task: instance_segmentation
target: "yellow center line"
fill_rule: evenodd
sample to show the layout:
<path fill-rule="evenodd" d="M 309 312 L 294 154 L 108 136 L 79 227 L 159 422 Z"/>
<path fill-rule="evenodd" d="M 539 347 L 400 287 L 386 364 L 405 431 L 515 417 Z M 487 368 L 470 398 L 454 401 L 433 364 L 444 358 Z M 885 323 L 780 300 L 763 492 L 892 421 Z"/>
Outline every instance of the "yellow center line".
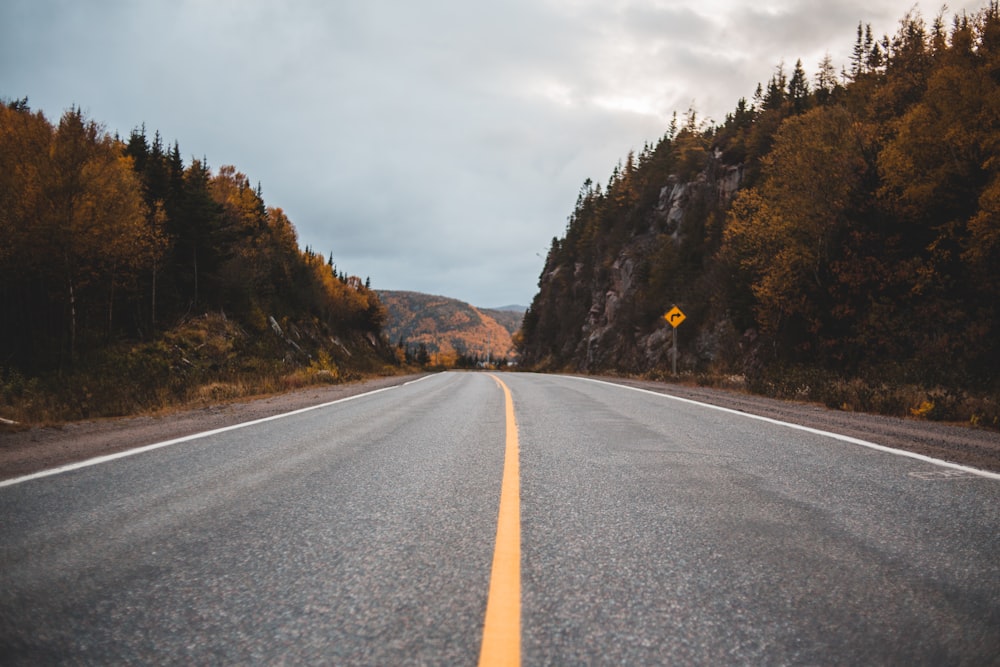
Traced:
<path fill-rule="evenodd" d="M 505 394 L 506 431 L 505 454 L 495 549 L 494 553 L 479 662 L 480 667 L 496 665 L 520 665 L 521 620 L 520 561 L 520 535 L 518 437 L 511 391 L 499 378 L 490 374 Z"/>

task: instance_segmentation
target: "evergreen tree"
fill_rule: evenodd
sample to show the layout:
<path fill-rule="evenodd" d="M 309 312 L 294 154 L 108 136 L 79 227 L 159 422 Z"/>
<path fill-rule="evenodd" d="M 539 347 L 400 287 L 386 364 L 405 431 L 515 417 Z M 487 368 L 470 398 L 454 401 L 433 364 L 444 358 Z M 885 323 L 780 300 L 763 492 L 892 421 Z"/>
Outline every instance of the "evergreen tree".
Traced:
<path fill-rule="evenodd" d="M 806 75 L 803 69 L 801 60 L 797 60 L 794 68 L 793 73 L 788 85 L 788 96 L 793 113 L 799 114 L 805 111 L 808 107 L 810 99 L 810 90 Z"/>
<path fill-rule="evenodd" d="M 149 146 L 145 134 L 145 125 L 132 130 L 125 148 L 125 155 L 129 156 L 133 160 L 135 171 L 141 174 L 144 172 L 146 163 L 149 153 Z"/>
<path fill-rule="evenodd" d="M 764 110 L 775 110 L 780 109 L 785 104 L 787 88 L 787 78 L 784 69 L 784 65 L 782 62 L 776 69 L 776 71 L 769 81 L 762 105 Z"/>
<path fill-rule="evenodd" d="M 864 71 L 866 59 L 866 53 L 863 40 L 864 28 L 860 21 L 857 28 L 857 35 L 850 59 L 851 66 L 850 75 L 853 80 L 857 80 Z"/>
<path fill-rule="evenodd" d="M 838 87 L 836 69 L 833 64 L 830 54 L 826 53 L 819 64 L 816 76 L 816 85 L 815 96 L 818 104 L 823 105 L 833 101 L 835 93 Z"/>

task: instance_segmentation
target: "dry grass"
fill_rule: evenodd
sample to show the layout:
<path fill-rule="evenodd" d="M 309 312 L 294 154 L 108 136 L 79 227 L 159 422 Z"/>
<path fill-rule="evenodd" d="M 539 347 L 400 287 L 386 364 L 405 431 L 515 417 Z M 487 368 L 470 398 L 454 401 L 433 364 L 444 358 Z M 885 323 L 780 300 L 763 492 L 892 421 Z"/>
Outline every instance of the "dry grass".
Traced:
<path fill-rule="evenodd" d="M 280 393 L 305 387 L 352 381 L 375 375 L 392 375 L 408 370 L 393 364 L 391 356 L 382 357 L 368 340 L 334 340 L 301 324 L 292 328 L 301 333 L 297 342 L 273 335 L 270 329 L 252 335 L 222 314 L 209 314 L 188 320 L 151 342 L 122 344 L 106 348 L 68 372 L 28 378 L 16 370 L 0 368 L 0 418 L 17 424 L 0 422 L 0 432 L 30 425 L 49 425 L 84 419 L 141 414 L 163 414 L 182 409 Z"/>
<path fill-rule="evenodd" d="M 684 373 L 678 378 L 674 378 L 668 373 L 658 372 L 642 375 L 643 379 L 694 383 L 703 386 L 739 391 L 781 399 L 820 403 L 833 409 L 964 424 L 993 429 L 1000 429 L 1000 397 L 989 393 L 938 387 L 930 388 L 906 382 L 873 381 L 861 378 L 843 378 L 819 369 L 797 368 L 749 378 L 745 375 L 720 372 Z"/>

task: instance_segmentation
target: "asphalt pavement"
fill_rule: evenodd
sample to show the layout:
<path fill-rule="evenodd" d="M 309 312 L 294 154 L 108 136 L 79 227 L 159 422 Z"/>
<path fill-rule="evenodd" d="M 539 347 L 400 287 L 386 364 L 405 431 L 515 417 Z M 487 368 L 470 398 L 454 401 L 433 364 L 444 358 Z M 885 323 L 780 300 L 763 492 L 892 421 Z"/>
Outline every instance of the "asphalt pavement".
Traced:
<path fill-rule="evenodd" d="M 505 443 L 504 395 L 494 378 L 482 373 L 448 373 L 315 409 L 0 488 L 0 664 L 476 664 L 479 654 L 495 542 Z M 578 378 L 498 373 L 512 393 L 520 448 L 521 654 L 524 664 L 1000 664 L 1000 481 L 703 406 Z"/>

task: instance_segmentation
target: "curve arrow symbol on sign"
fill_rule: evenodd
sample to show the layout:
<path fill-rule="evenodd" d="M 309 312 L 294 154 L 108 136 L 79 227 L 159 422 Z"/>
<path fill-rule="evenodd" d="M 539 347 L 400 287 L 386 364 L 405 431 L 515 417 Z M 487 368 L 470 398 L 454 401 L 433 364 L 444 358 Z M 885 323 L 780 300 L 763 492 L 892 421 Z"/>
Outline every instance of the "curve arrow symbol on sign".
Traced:
<path fill-rule="evenodd" d="M 671 326 L 675 328 L 679 326 L 686 318 L 683 312 L 678 307 L 674 306 L 663 316 Z"/>

